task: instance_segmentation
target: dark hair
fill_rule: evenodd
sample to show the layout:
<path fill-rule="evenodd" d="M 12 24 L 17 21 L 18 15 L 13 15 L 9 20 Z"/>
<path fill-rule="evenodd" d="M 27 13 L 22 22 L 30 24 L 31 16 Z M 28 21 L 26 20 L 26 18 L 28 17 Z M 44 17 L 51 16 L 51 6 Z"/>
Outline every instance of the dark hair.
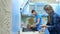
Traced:
<path fill-rule="evenodd" d="M 31 13 L 35 12 L 35 10 L 32 10 Z"/>
<path fill-rule="evenodd" d="M 22 10 L 22 8 L 19 9 Z"/>

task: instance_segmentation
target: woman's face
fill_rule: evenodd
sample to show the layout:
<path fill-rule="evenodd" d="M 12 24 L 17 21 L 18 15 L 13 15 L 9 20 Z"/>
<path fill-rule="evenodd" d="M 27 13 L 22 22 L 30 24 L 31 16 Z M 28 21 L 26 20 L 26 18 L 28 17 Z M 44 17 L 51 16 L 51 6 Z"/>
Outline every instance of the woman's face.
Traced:
<path fill-rule="evenodd" d="M 54 11 L 50 8 L 48 8 L 44 10 L 49 14 L 50 14 Z"/>

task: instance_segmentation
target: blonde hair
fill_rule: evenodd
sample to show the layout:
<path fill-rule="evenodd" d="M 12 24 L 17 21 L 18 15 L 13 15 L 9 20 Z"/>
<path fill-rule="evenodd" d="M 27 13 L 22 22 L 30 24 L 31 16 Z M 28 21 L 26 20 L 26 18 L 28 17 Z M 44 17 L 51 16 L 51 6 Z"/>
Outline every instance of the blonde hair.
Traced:
<path fill-rule="evenodd" d="M 45 5 L 44 8 L 44 10 L 49 9 L 53 10 L 52 6 L 50 5 Z"/>

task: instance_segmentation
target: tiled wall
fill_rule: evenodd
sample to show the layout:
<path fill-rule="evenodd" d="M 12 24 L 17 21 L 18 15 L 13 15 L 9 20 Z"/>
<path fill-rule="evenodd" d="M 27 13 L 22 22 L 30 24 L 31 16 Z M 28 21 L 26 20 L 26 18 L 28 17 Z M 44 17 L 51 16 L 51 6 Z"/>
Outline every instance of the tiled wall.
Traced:
<path fill-rule="evenodd" d="M 11 22 L 12 24 L 11 17 L 11 0 L 0 0 L 0 34 L 11 34 L 11 24 L 12 26 Z"/>

